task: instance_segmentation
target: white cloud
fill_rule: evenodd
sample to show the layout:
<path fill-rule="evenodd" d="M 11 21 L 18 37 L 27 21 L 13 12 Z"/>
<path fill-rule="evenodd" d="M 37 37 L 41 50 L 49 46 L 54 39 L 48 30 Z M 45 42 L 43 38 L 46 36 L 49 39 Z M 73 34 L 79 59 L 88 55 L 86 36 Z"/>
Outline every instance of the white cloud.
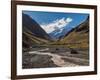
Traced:
<path fill-rule="evenodd" d="M 51 23 L 47 24 L 42 24 L 41 26 L 47 33 L 51 33 L 53 31 L 57 29 L 59 29 L 68 25 L 73 19 L 69 17 L 68 18 L 64 18 L 64 17 L 60 19 L 58 19 L 56 20 Z"/>

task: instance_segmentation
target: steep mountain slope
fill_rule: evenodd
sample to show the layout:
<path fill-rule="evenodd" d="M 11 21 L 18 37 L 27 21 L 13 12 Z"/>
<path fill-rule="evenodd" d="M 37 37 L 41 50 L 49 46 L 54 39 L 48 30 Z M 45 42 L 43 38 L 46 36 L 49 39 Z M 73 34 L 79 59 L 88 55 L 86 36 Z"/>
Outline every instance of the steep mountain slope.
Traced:
<path fill-rule="evenodd" d="M 23 31 L 27 31 L 25 32 L 29 31 L 35 36 L 46 39 L 50 39 L 50 36 L 42 29 L 38 23 L 29 16 L 28 15 L 23 13 L 22 18 L 23 23 L 22 21 L 23 25 L 22 23 L 23 27 Z"/>
<path fill-rule="evenodd" d="M 89 16 L 86 21 L 81 24 L 77 27 L 72 30 L 72 31 L 67 34 L 66 34 L 65 38 L 60 41 L 64 43 L 64 44 L 69 43 L 71 43 L 71 46 L 69 45 L 71 47 L 77 47 L 84 48 L 88 48 L 89 46 Z"/>
<path fill-rule="evenodd" d="M 26 48 L 27 48 L 31 47 L 35 45 L 39 45 L 44 43 L 48 43 L 51 38 L 50 37 L 39 25 L 39 24 L 32 19 L 32 18 L 25 14 L 22 15 L 22 19 L 23 33 L 23 47 Z"/>

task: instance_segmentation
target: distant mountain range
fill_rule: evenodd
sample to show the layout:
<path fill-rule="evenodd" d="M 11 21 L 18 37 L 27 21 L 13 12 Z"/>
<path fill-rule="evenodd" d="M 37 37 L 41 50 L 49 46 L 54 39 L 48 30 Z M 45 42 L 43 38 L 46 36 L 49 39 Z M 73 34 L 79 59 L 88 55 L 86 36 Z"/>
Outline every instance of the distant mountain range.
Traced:
<path fill-rule="evenodd" d="M 65 22 L 66 20 L 67 19 L 63 18 L 61 20 L 60 19 L 58 23 L 55 23 L 59 25 L 51 24 L 53 25 L 48 24 L 50 25 L 43 25 L 45 26 L 41 25 L 41 26 L 47 33 L 52 39 L 56 41 L 56 40 L 60 40 L 60 39 L 64 38 L 64 37 L 67 33 L 71 33 L 69 32 L 71 31 L 75 28 L 77 27 L 78 23 L 74 26 L 70 25 L 70 23 Z M 80 24 L 83 22 L 79 23 Z"/>
<path fill-rule="evenodd" d="M 56 20 L 51 23 L 42 25 L 41 26 L 50 36 L 53 40 L 57 40 L 63 38 L 66 33 L 70 31 L 73 27 L 77 27 L 75 26 L 68 25 L 70 24 L 71 21 L 72 23 L 72 18 L 62 18 L 57 20 Z"/>
<path fill-rule="evenodd" d="M 74 43 L 68 46 L 71 47 L 73 47 L 73 44 L 75 48 L 75 44 L 78 43 L 77 46 L 80 47 L 88 47 L 89 39 L 89 17 L 82 23 L 74 28 L 69 27 L 65 27 L 54 29 L 56 30 L 48 34 L 49 33 L 45 32 L 46 31 L 42 28 L 41 27 L 38 23 L 29 16 L 28 15 L 23 13 L 22 16 L 22 22 L 23 30 L 22 28 L 23 32 L 22 30 L 23 36 L 23 48 L 27 48 L 32 47 L 36 45 L 51 44 L 61 44 L 61 45 L 69 43 Z"/>
<path fill-rule="evenodd" d="M 68 26 L 67 27 L 63 26 L 65 27 L 59 28 L 56 30 L 48 34 L 55 40 L 58 40 L 64 37 L 66 33 L 67 33 L 73 28 Z"/>
<path fill-rule="evenodd" d="M 72 48 L 70 47 L 75 48 L 88 48 L 89 46 L 89 15 L 86 20 L 82 23 L 81 24 L 74 28 L 70 31 L 61 39 L 51 44 L 56 44 L 54 45 L 59 44 L 63 45 L 62 44 L 67 45 L 67 47 L 69 47 Z"/>

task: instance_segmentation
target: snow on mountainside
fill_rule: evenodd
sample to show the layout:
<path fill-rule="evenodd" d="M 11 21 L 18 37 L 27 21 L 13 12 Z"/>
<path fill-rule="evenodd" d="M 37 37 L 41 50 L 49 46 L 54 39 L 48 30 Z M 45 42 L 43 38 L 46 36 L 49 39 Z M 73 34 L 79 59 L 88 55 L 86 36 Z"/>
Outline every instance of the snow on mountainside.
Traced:
<path fill-rule="evenodd" d="M 64 30 L 64 32 L 65 35 L 65 33 L 64 29 L 66 28 L 64 27 L 68 27 L 67 26 L 71 21 L 72 23 L 72 18 L 69 17 L 67 18 L 62 17 L 64 18 L 58 19 L 48 24 L 42 24 L 41 26 L 53 39 L 55 37 L 56 38 L 60 37 Z"/>
<path fill-rule="evenodd" d="M 73 28 L 68 26 L 66 27 L 60 28 L 59 31 L 56 30 L 52 32 L 49 34 L 53 39 L 57 40 L 63 38 L 65 35 L 66 34 Z"/>

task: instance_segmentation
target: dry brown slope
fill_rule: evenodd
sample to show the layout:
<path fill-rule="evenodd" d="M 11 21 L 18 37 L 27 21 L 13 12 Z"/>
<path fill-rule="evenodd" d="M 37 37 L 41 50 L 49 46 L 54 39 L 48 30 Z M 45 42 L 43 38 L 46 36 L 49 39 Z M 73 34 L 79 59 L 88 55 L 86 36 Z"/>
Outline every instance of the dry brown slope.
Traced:
<path fill-rule="evenodd" d="M 60 40 L 60 43 L 64 44 L 69 43 L 68 46 L 74 48 L 72 47 L 77 48 L 77 47 L 80 48 L 88 48 L 89 46 L 89 18 L 87 18 L 86 21 L 85 21 L 77 27 L 67 34 L 66 35 L 63 39 Z"/>

